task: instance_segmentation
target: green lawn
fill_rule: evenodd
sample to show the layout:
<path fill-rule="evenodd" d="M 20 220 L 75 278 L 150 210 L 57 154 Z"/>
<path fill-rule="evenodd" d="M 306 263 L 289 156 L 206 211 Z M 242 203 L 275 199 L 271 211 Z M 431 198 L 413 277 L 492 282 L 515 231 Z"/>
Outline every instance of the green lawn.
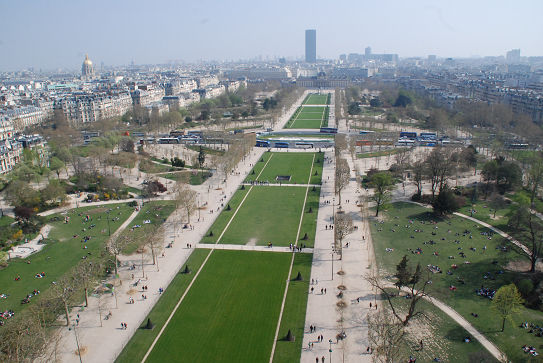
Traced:
<path fill-rule="evenodd" d="M 397 154 L 396 153 L 399 151 L 404 149 L 390 149 L 366 153 L 359 153 L 357 154 L 357 158 L 369 158 L 378 157 Z"/>
<path fill-rule="evenodd" d="M 202 171 L 198 171 L 195 175 L 193 170 L 185 170 L 183 171 L 165 174 L 160 175 L 161 177 L 175 181 L 181 180 L 185 183 L 193 185 L 201 185 L 211 174 L 208 172 Z"/>
<path fill-rule="evenodd" d="M 325 126 L 327 123 L 327 118 L 329 111 L 329 107 L 312 106 L 308 107 L 301 106 L 295 113 L 291 118 L 284 128 L 311 129 L 318 129 Z"/>
<path fill-rule="evenodd" d="M 413 264 L 420 262 L 422 266 L 438 265 L 444 272 L 434 274 L 432 280 L 431 294 L 449 305 L 507 353 L 509 359 L 515 362 L 525 362 L 528 357 L 520 348 L 524 344 L 540 347 L 541 339 L 518 327 L 521 322 L 528 321 L 541 326 L 543 322 L 543 313 L 523 308 L 522 314 L 514 317 L 515 325 L 507 321 L 505 334 L 497 331 L 501 329 L 501 321 L 490 309 L 490 299 L 478 296 L 475 290 L 483 287 L 495 290 L 522 277 L 521 274 L 505 269 L 510 260 L 516 260 L 521 258 L 512 252 L 501 252 L 496 247 L 509 245 L 501 236 L 494 235 L 491 240 L 479 233 L 490 231 L 486 228 L 476 227 L 477 223 L 454 216 L 445 220 L 433 215 L 430 210 L 411 203 L 396 203 L 389 211 L 380 213 L 384 219 L 384 223 L 372 222 L 370 226 L 373 238 L 375 252 L 381 274 L 385 276 L 393 273 L 396 265 L 406 253 Z M 428 223 L 432 220 L 437 222 L 438 230 Z M 418 247 L 424 251 L 420 254 L 411 253 Z M 457 277 L 465 278 L 465 285 L 458 282 Z M 495 280 L 483 279 L 485 275 L 491 275 Z M 468 257 L 462 258 L 459 254 L 462 250 Z M 472 231 L 472 234 L 463 235 L 464 230 Z M 449 289 L 450 285 L 457 287 L 456 292 Z M 386 252 L 385 248 L 393 248 L 394 252 Z M 470 313 L 477 313 L 480 317 L 474 318 Z M 416 229 L 423 229 L 422 233 L 413 232 Z M 424 244 L 431 240 L 437 244 Z M 453 264 L 459 265 L 457 269 L 451 268 Z M 434 251 L 440 255 L 435 257 Z M 454 260 L 448 256 L 455 256 Z M 450 270 L 452 275 L 446 274 Z M 477 250 L 472 252 L 471 247 Z"/>
<path fill-rule="evenodd" d="M 47 216 L 47 222 L 52 228 L 49 234 L 49 238 L 45 240 L 47 244 L 42 251 L 25 259 L 16 258 L 9 261 L 9 266 L 4 269 L 0 270 L 0 294 L 11 295 L 5 299 L 0 299 L 0 310 L 12 309 L 16 314 L 32 304 L 20 305 L 21 300 L 36 289 L 44 292 L 50 287 L 51 283 L 67 272 L 85 257 L 91 261 L 99 258 L 102 251 L 104 251 L 103 244 L 108 238 L 108 224 L 106 216 L 119 217 L 118 221 L 110 221 L 112 233 L 117 230 L 134 210 L 126 204 L 115 204 L 110 206 L 86 206 L 75 210 L 75 213 L 69 212 L 70 222 L 66 224 L 61 220 L 54 220 L 59 214 Z M 83 219 L 87 213 L 94 219 L 84 224 Z M 45 278 L 36 278 L 36 273 L 45 272 Z M 88 242 L 81 242 L 84 236 L 92 237 Z M 91 229 L 87 228 L 93 224 L 97 226 Z M 13 280 L 19 276 L 19 281 Z M 79 213 L 84 213 L 80 217 Z M 105 233 L 100 232 L 105 229 Z"/>
<path fill-rule="evenodd" d="M 306 310 L 308 295 L 312 261 L 313 254 L 303 253 L 297 253 L 294 260 L 291 279 L 287 295 L 273 361 L 275 363 L 287 363 L 300 361 L 302 346 L 305 323 Z M 295 337 L 295 342 L 284 341 L 289 329 Z M 299 271 L 305 279 L 302 281 L 294 281 Z"/>
<path fill-rule="evenodd" d="M 311 94 L 304 100 L 303 104 L 306 105 L 326 105 L 327 101 L 328 95 L 323 95 Z"/>
<path fill-rule="evenodd" d="M 231 211 L 224 210 L 210 229 L 213 233 L 212 238 L 209 232 L 202 238 L 201 243 L 215 243 L 239 206 L 241 195 L 245 195 L 250 188 L 250 192 L 220 241 L 221 244 L 236 244 L 243 245 L 251 243 L 261 246 L 267 246 L 269 242 L 278 246 L 286 246 L 297 243 L 297 233 L 302 211 L 306 188 L 302 187 L 288 187 L 256 186 L 254 187 L 246 187 L 246 191 L 239 190 L 230 203 Z"/>
<path fill-rule="evenodd" d="M 129 236 L 133 234 L 137 234 L 140 228 L 145 227 L 150 225 L 154 227 L 155 225 L 160 226 L 175 210 L 175 205 L 173 201 L 153 201 L 145 203 L 145 204 L 131 223 L 123 232 L 121 236 Z M 138 243 L 132 243 L 127 245 L 123 251 L 123 254 L 129 255 L 135 252 L 140 246 Z M 151 220 L 150 224 L 143 223 L 146 220 Z M 141 227 L 133 227 L 139 224 Z"/>
<path fill-rule="evenodd" d="M 138 329 L 115 361 L 117 363 L 125 363 L 140 362 L 164 325 L 169 316 L 184 293 L 210 251 L 205 249 L 197 249 L 192 252 L 186 264 L 194 272 L 190 274 L 177 274 L 151 311 L 148 316 L 156 326 L 153 331 Z M 147 322 L 146 318 L 141 326 L 144 326 Z M 185 270 L 183 265 L 181 271 Z"/>
<path fill-rule="evenodd" d="M 0 228 L 8 226 L 15 222 L 15 219 L 9 216 L 3 216 L 1 217 L 0 218 Z"/>
<path fill-rule="evenodd" d="M 184 357 L 192 363 L 227 362 L 268 362 L 270 355 L 287 277 L 292 255 L 287 253 L 254 252 L 223 250 L 215 250 L 177 311 L 149 356 L 147 362 L 159 362 L 178 361 Z"/>
<path fill-rule="evenodd" d="M 310 184 L 320 184 L 322 179 L 322 173 L 324 153 L 270 153 L 266 152 L 262 157 L 264 161 L 259 161 L 255 163 L 253 168 L 254 174 L 251 171 L 244 182 L 247 182 L 256 180 L 261 181 L 267 181 L 271 183 L 279 184 L 280 182 L 275 180 L 278 175 L 291 175 L 290 181 L 281 183 L 296 184 L 300 184 L 307 183 L 310 173 L 311 173 Z M 311 169 L 311 164 L 313 160 L 314 155 L 313 169 Z M 260 173 L 264 166 L 267 166 L 261 174 Z M 266 163 L 271 156 L 271 160 L 266 164 Z M 317 171 L 318 175 L 314 175 Z"/>

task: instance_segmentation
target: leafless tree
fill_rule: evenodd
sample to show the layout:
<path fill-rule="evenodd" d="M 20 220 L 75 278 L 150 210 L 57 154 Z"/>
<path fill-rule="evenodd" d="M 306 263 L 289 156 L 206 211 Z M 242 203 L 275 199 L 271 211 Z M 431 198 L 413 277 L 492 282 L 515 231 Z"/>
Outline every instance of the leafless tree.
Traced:
<path fill-rule="evenodd" d="M 121 236 L 115 232 L 106 242 L 106 249 L 114 256 L 115 270 L 115 274 L 118 275 L 118 257 L 124 249 L 131 241 L 128 237 Z"/>
<path fill-rule="evenodd" d="M 67 326 L 71 325 L 70 324 L 70 319 L 69 314 L 70 308 L 75 301 L 76 296 L 79 290 L 79 282 L 76 276 L 74 276 L 72 271 L 71 271 L 60 277 L 57 281 L 55 281 L 46 293 L 47 299 L 50 300 L 55 300 L 60 302 L 63 308 L 65 316 Z"/>
<path fill-rule="evenodd" d="M 85 295 L 85 307 L 88 307 L 88 291 L 94 287 L 98 279 L 99 266 L 91 261 L 82 260 L 73 268 L 73 275 L 77 278 L 80 288 L 84 289 Z"/>
<path fill-rule="evenodd" d="M 334 233 L 335 241 L 334 239 L 335 250 L 340 256 L 340 260 L 342 257 L 342 246 L 343 248 L 342 242 L 345 237 L 353 232 L 353 222 L 352 218 L 349 214 L 339 211 L 334 217 Z"/>
<path fill-rule="evenodd" d="M 392 315 L 387 314 L 385 310 L 382 309 L 367 315 L 368 328 L 368 337 L 374 357 L 380 362 L 389 363 L 399 362 L 401 359 L 401 353 L 405 345 L 405 339 L 406 335 L 405 326 L 397 319 Z"/>
<path fill-rule="evenodd" d="M 197 209 L 197 192 L 193 190 L 187 185 L 181 182 L 182 181 L 177 181 L 174 188 L 173 194 L 173 198 L 178 208 L 183 208 L 187 215 L 188 221 L 186 222 L 190 224 L 190 217 Z"/>
<path fill-rule="evenodd" d="M 335 188 L 335 192 L 339 197 L 339 203 L 341 206 L 341 191 L 346 187 L 347 187 L 350 181 L 350 168 L 347 161 L 339 156 L 336 160 L 336 165 Z"/>

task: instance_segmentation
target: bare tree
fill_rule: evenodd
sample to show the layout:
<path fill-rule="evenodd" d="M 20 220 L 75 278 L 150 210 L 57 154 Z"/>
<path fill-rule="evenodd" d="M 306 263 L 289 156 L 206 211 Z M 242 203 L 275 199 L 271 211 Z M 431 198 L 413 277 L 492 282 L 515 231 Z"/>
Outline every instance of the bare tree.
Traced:
<path fill-rule="evenodd" d="M 337 212 L 334 218 L 334 224 L 335 250 L 340 256 L 340 260 L 342 257 L 342 242 L 345 237 L 353 232 L 353 221 L 350 215 L 343 212 Z"/>
<path fill-rule="evenodd" d="M 118 275 L 118 255 L 120 255 L 124 249 L 131 241 L 128 237 L 121 236 L 117 233 L 115 233 L 106 241 L 106 249 L 114 256 L 115 270 L 115 274 Z"/>
<path fill-rule="evenodd" d="M 80 287 L 84 290 L 85 294 L 85 307 L 88 307 L 88 290 L 93 288 L 97 281 L 98 280 L 99 266 L 91 261 L 82 260 L 73 268 L 73 274 L 78 280 Z"/>
<path fill-rule="evenodd" d="M 401 352 L 404 347 L 406 334 L 405 327 L 401 322 L 393 316 L 388 315 L 383 308 L 382 309 L 372 314 L 368 314 L 367 318 L 368 326 L 368 337 L 374 356 L 379 362 L 390 363 L 399 362 L 401 359 Z"/>
<path fill-rule="evenodd" d="M 68 327 L 70 324 L 70 320 L 69 313 L 71 305 L 75 302 L 76 294 L 78 293 L 79 283 L 78 279 L 74 276 L 72 270 L 55 281 L 47 292 L 47 296 L 49 300 L 55 300 L 60 302 L 63 308 L 65 314 L 66 324 Z"/>
<path fill-rule="evenodd" d="M 173 198 L 177 206 L 184 209 L 187 214 L 188 222 L 186 222 L 190 224 L 190 217 L 197 209 L 197 193 L 193 190 L 187 185 L 177 180 L 174 190 Z"/>
<path fill-rule="evenodd" d="M 344 188 L 348 186 L 350 179 L 350 168 L 347 161 L 339 156 L 336 160 L 336 165 L 335 188 L 335 192 L 339 197 L 339 203 L 341 206 L 341 192 Z"/>

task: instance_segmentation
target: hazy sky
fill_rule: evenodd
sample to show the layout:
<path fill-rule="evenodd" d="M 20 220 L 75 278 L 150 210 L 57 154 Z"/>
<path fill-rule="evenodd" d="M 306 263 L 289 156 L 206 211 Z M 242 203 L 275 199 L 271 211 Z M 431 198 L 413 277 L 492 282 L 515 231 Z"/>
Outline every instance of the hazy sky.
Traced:
<path fill-rule="evenodd" d="M 163 63 L 167 60 L 180 59 L 190 62 L 200 60 L 226 60 L 264 56 L 302 56 L 304 52 L 304 29 L 317 29 L 317 56 L 336 59 L 343 53 L 363 53 L 365 47 L 371 46 L 373 53 L 397 53 L 400 57 L 436 55 L 443 57 L 469 57 L 473 55 L 502 55 L 514 48 L 520 48 L 523 56 L 543 56 L 542 29 L 543 0 L 340 0 L 328 1 L 314 0 L 234 1 L 214 0 L 156 0 L 152 1 L 138 0 L 0 0 L 0 71 L 25 69 L 29 67 L 48 69 L 59 68 L 80 69 L 86 52 L 95 64 L 116 65 L 129 64 L 133 58 L 137 64 Z"/>

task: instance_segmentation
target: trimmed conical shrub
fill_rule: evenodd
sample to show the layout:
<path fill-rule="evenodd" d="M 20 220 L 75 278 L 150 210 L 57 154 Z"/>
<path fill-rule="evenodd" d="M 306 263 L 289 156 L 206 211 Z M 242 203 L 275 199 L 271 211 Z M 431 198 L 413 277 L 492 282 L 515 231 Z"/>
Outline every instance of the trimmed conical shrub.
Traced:
<path fill-rule="evenodd" d="M 157 325 L 152 323 L 150 318 L 149 317 L 147 323 L 144 328 L 144 329 L 149 330 L 153 330 L 155 327 Z"/>
<path fill-rule="evenodd" d="M 316 191 L 316 187 L 314 185 L 312 191 Z"/>
<path fill-rule="evenodd" d="M 260 162 L 264 162 L 264 160 L 265 159 L 261 158 Z"/>
<path fill-rule="evenodd" d="M 212 231 L 210 231 L 209 237 L 213 237 L 214 235 Z"/>
<path fill-rule="evenodd" d="M 191 272 L 191 271 L 188 266 L 187 264 L 184 270 L 183 269 L 183 274 L 190 274 Z"/>
<path fill-rule="evenodd" d="M 316 177 L 317 176 L 319 175 L 317 170 L 315 173 Z"/>
<path fill-rule="evenodd" d="M 308 235 L 306 232 L 304 236 L 302 239 L 303 240 L 308 240 Z"/>
<path fill-rule="evenodd" d="M 242 190 L 245 190 L 245 186 L 243 183 L 240 189 Z"/>
<path fill-rule="evenodd" d="M 231 211 L 231 207 L 230 204 L 228 204 L 226 210 L 227 211 Z"/>
<path fill-rule="evenodd" d="M 295 340 L 295 338 L 292 334 L 290 328 L 285 338 L 285 341 L 294 342 Z"/>
<path fill-rule="evenodd" d="M 251 174 L 254 175 L 255 175 L 255 171 L 253 170 Z"/>
<path fill-rule="evenodd" d="M 311 206 L 308 212 L 309 213 L 313 213 L 312 208 Z"/>
<path fill-rule="evenodd" d="M 320 163 L 320 159 L 317 159 L 316 163 Z"/>

